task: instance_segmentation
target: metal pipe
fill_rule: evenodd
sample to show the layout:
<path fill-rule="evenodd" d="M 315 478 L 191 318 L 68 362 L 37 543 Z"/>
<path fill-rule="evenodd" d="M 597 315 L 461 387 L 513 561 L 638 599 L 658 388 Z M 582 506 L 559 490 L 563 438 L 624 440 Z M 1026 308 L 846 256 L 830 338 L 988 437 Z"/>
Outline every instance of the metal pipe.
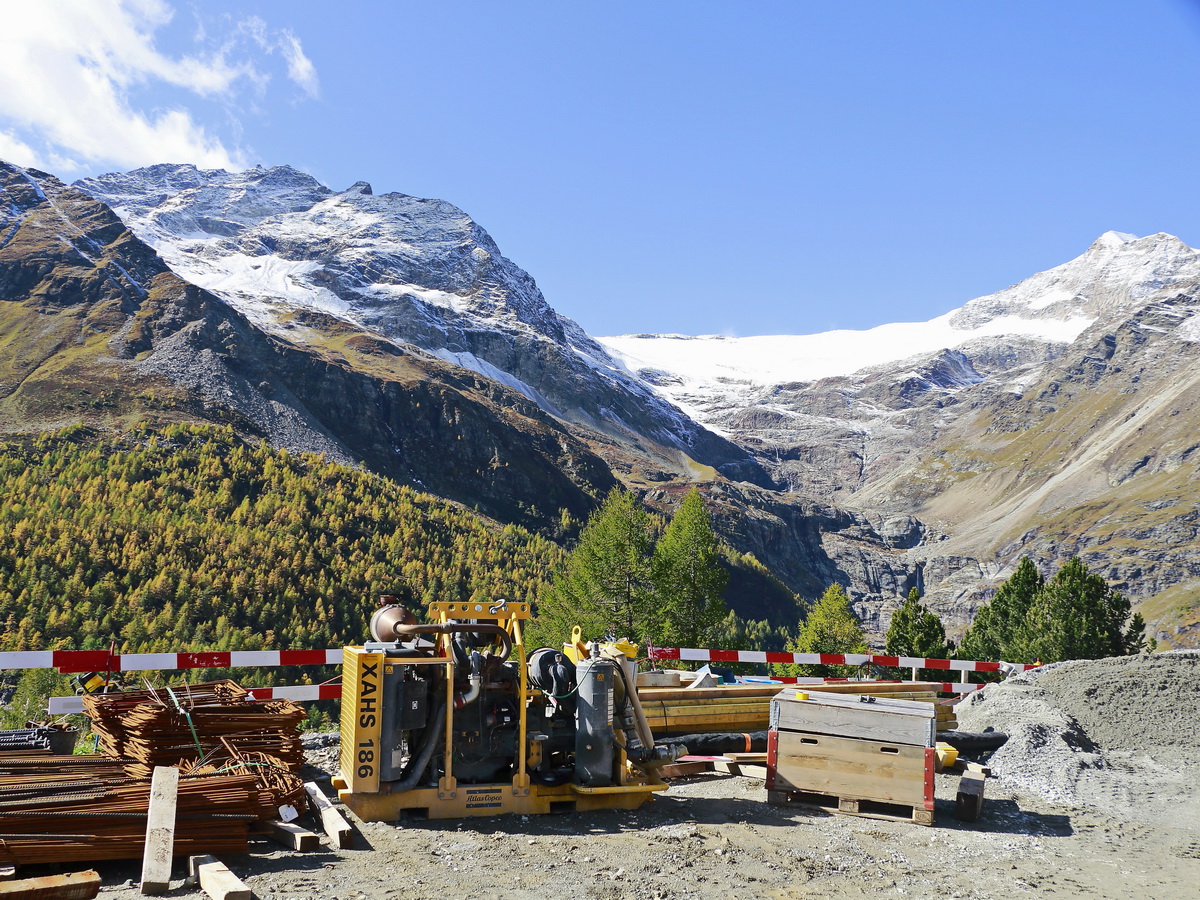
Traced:
<path fill-rule="evenodd" d="M 501 658 L 507 658 L 511 651 L 511 639 L 506 629 L 496 624 L 447 622 L 434 624 L 395 624 L 392 629 L 396 639 L 424 634 L 456 634 L 460 633 L 493 635 L 501 640 L 502 647 Z"/>

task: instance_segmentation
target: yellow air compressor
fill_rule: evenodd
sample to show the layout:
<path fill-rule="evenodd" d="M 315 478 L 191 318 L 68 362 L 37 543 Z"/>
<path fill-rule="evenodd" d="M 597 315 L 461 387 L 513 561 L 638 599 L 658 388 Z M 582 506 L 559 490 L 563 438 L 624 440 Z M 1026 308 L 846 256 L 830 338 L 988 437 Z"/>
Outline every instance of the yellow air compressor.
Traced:
<path fill-rule="evenodd" d="M 558 650 L 541 647 L 526 658 L 521 625 L 530 615 L 528 603 L 436 602 L 428 607 L 434 623 L 420 624 L 400 605 L 381 606 L 371 619 L 372 643 L 343 649 L 340 774 L 333 782 L 343 803 L 364 821 L 392 821 L 407 811 L 434 819 L 514 813 L 526 814 L 637 807 L 666 787 L 657 769 L 687 751 L 681 746 L 657 747 L 637 698 L 632 661 L 616 647 L 592 644 L 577 663 Z"/>

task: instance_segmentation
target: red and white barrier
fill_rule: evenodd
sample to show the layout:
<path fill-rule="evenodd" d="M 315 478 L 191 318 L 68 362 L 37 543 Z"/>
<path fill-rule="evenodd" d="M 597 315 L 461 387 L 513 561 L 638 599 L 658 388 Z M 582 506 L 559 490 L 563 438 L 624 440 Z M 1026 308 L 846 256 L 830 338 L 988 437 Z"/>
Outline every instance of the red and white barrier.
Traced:
<path fill-rule="evenodd" d="M 323 650 L 259 651 L 207 651 L 172 653 L 111 654 L 106 650 L 82 651 L 72 650 L 0 652 L 0 670 L 11 669 L 55 668 L 62 674 L 78 673 L 245 667 L 272 667 L 296 665 L 334 665 L 342 662 L 342 649 Z"/>
<path fill-rule="evenodd" d="M 884 684 L 906 684 L 901 681 L 881 681 L 873 679 L 825 678 L 812 677 L 770 676 L 769 682 L 765 678 L 763 683 L 778 682 L 788 684 L 793 684 L 817 686 L 830 683 L 869 683 Z M 957 682 L 942 682 L 937 684 L 938 693 L 968 693 L 983 688 L 984 684 Z"/>
<path fill-rule="evenodd" d="M 342 662 L 342 649 L 267 651 L 206 651 L 171 653 L 114 654 L 104 650 L 84 651 L 72 650 L 0 652 L 0 669 L 56 668 L 59 673 L 108 672 L 304 665 L 336 665 Z M 880 666 L 968 672 L 1017 672 L 1033 669 L 1037 665 L 862 654 L 829 654 L 648 647 L 648 656 L 651 661 L 672 660 L 690 662 L 772 664 L 791 663 L 858 666 L 868 663 Z M 300 702 L 340 698 L 340 684 L 254 688 L 249 692 L 257 699 L 288 699 Z M 49 712 L 54 715 L 83 712 L 81 697 L 50 697 Z M 772 676 L 769 681 L 787 684 L 816 684 L 851 681 L 855 679 Z M 938 690 L 947 693 L 965 693 L 977 690 L 984 685 L 963 682 L 942 682 Z"/>
<path fill-rule="evenodd" d="M 289 699 L 298 702 L 308 702 L 329 699 L 341 699 L 341 684 L 323 684 L 321 685 L 306 685 L 253 688 L 245 689 L 253 700 Z M 53 716 L 83 712 L 83 705 L 81 696 L 49 697 L 49 713 Z"/>
<path fill-rule="evenodd" d="M 337 665 L 342 661 L 342 649 L 320 650 L 248 651 L 207 651 L 167 653 L 111 654 L 105 650 L 84 651 L 72 650 L 0 652 L 0 670 L 11 669 L 56 668 L 60 673 L 107 672 L 244 667 L 272 667 L 296 665 Z M 1018 672 L 1038 667 L 1037 665 L 864 654 L 830 654 L 648 647 L 648 656 L 651 661 L 670 660 L 697 662 L 771 664 L 795 663 L 855 666 L 870 663 L 880 666 L 970 672 Z"/>
<path fill-rule="evenodd" d="M 866 654 L 830 654 L 698 649 L 694 648 L 670 648 L 648 647 L 649 660 L 670 660 L 704 662 L 747 663 L 765 664 L 770 663 L 795 663 L 833 665 L 859 665 L 870 663 L 881 666 L 940 670 L 989 672 L 1020 671 L 1036 668 L 1034 664 L 1014 664 L 995 662 L 920 658 Z"/>

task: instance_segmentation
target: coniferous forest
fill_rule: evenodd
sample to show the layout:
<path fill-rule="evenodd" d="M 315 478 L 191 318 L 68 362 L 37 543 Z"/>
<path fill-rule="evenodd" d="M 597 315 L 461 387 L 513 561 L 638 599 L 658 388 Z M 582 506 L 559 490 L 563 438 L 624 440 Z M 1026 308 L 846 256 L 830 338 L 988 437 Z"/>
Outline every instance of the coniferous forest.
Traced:
<path fill-rule="evenodd" d="M 161 652 L 194 649 L 315 649 L 362 642 L 379 595 L 388 592 L 417 608 L 433 600 L 504 599 L 532 602 L 563 554 L 556 544 L 516 527 L 497 525 L 458 507 L 382 478 L 311 456 L 297 456 L 265 445 L 248 446 L 227 427 L 183 425 L 106 437 L 77 428 L 0 445 L 0 649 L 104 649 L 114 640 L 119 652 Z"/>

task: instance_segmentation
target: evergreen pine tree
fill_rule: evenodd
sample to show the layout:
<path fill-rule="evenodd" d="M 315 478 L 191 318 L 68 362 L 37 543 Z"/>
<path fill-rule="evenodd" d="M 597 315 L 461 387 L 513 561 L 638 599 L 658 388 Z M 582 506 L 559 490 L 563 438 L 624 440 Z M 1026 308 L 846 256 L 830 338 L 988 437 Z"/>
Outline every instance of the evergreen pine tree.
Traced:
<path fill-rule="evenodd" d="M 1044 663 L 1073 659 L 1087 659 L 1125 655 L 1129 652 L 1129 643 L 1136 643 L 1135 636 L 1126 632 L 1126 624 L 1130 617 L 1130 602 L 1090 569 L 1077 557 L 1072 557 L 1036 596 L 1014 637 L 1010 651 L 1013 661 L 1029 662 L 1039 659 Z"/>
<path fill-rule="evenodd" d="M 579 542 L 539 603 L 537 619 L 530 633 L 539 641 L 556 646 L 569 638 L 574 625 L 580 626 L 586 640 L 607 636 L 627 638 L 636 642 L 644 640 L 654 616 L 651 571 L 652 540 L 649 514 L 632 493 L 618 487 L 612 490 L 581 532 Z"/>
<path fill-rule="evenodd" d="M 914 586 L 905 600 L 893 615 L 885 640 L 886 655 L 944 659 L 950 652 L 952 645 L 947 642 L 943 623 L 937 615 L 920 604 L 920 591 Z M 928 672 L 923 670 L 920 677 L 928 677 Z"/>
<path fill-rule="evenodd" d="M 867 653 L 868 649 L 863 628 L 851 608 L 849 599 L 841 585 L 832 584 L 807 614 L 796 638 L 788 644 L 788 652 L 834 654 Z M 849 667 L 835 666 L 828 667 L 817 664 L 785 664 L 782 674 L 811 677 L 831 676 L 852 671 Z"/>
<path fill-rule="evenodd" d="M 728 582 L 728 574 L 721 563 L 717 537 L 712 528 L 711 519 L 699 491 L 693 488 L 685 497 L 654 549 L 651 573 L 658 604 L 658 614 L 650 619 L 645 637 L 662 646 L 707 648 L 714 632 L 726 615 L 723 593 Z"/>
<path fill-rule="evenodd" d="M 979 610 L 974 621 L 965 633 L 959 645 L 958 654 L 959 659 L 993 661 L 1007 659 L 1012 662 L 1011 651 L 1017 631 L 1023 627 L 1028 610 L 1044 584 L 1044 579 L 1029 557 L 1023 557 L 1014 572 L 1000 587 L 991 601 Z"/>

